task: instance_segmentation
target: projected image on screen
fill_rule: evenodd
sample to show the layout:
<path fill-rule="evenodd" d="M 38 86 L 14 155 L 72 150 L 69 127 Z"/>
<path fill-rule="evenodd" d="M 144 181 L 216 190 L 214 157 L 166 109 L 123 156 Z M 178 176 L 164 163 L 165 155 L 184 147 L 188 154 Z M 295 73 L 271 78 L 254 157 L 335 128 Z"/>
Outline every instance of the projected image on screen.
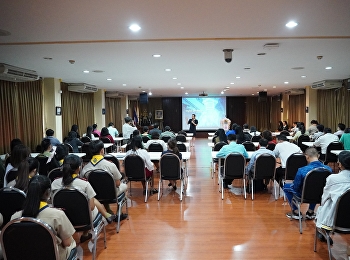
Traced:
<path fill-rule="evenodd" d="M 226 97 L 189 97 L 187 98 L 182 98 L 182 127 L 184 130 L 188 130 L 189 126 L 187 123 L 190 118 L 192 114 L 195 114 L 198 121 L 197 130 L 217 130 L 220 126 L 220 120 L 225 117 L 226 113 Z"/>

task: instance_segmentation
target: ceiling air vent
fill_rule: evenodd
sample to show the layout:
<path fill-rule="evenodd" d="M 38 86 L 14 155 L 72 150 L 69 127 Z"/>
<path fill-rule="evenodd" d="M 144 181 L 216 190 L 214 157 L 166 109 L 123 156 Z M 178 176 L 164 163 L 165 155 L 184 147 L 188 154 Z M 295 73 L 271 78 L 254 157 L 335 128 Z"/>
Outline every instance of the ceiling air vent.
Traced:
<path fill-rule="evenodd" d="M 92 85 L 84 83 L 68 83 L 68 91 L 83 93 L 93 93 L 98 91 L 98 88 L 94 85 Z"/>
<path fill-rule="evenodd" d="M 21 82 L 34 81 L 39 79 L 39 77 L 36 71 L 26 69 L 17 67 L 2 63 L 0 63 L 0 80 L 2 80 L 14 82 Z"/>
<path fill-rule="evenodd" d="M 208 94 L 203 91 L 203 92 L 198 95 L 200 96 L 208 96 Z"/>
<path fill-rule="evenodd" d="M 319 89 L 323 90 L 332 89 L 338 89 L 342 87 L 342 81 L 340 80 L 323 80 L 325 81 L 321 81 L 312 83 L 311 88 L 314 89 Z"/>

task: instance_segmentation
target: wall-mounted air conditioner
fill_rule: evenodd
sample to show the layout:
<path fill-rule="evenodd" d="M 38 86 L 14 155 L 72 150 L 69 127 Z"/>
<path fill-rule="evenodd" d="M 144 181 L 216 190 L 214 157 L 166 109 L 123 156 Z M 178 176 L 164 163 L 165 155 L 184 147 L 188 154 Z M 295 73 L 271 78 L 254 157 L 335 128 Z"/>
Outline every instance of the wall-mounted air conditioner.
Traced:
<path fill-rule="evenodd" d="M 311 88 L 314 89 L 320 89 L 324 90 L 331 89 L 337 89 L 342 87 L 342 80 L 323 80 L 325 81 L 321 81 L 312 83 Z"/>
<path fill-rule="evenodd" d="M 116 91 L 106 91 L 105 93 L 105 97 L 110 98 L 115 98 L 124 97 L 125 95 L 124 93 Z"/>
<path fill-rule="evenodd" d="M 25 69 L 2 63 L 0 63 L 0 80 L 2 80 L 14 82 L 21 82 L 34 81 L 39 79 L 39 77 L 36 71 Z"/>
<path fill-rule="evenodd" d="M 285 94 L 290 95 L 301 95 L 305 93 L 305 89 L 301 88 L 297 88 L 295 89 L 290 89 L 285 91 Z"/>
<path fill-rule="evenodd" d="M 92 85 L 84 83 L 68 83 L 68 91 L 83 93 L 93 93 L 98 91 L 98 88 L 94 85 Z"/>

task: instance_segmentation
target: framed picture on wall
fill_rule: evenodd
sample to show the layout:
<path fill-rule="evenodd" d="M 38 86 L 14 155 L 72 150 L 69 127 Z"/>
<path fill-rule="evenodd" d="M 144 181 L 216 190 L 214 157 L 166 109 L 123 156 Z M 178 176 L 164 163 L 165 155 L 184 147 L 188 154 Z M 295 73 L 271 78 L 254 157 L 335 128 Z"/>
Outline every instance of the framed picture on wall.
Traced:
<path fill-rule="evenodd" d="M 60 106 L 59 108 L 57 105 L 56 110 L 56 115 L 60 116 L 61 114 L 62 116 L 62 111 Z"/>
<path fill-rule="evenodd" d="M 163 118 L 163 110 L 155 110 L 155 119 L 158 120 L 162 120 Z"/>

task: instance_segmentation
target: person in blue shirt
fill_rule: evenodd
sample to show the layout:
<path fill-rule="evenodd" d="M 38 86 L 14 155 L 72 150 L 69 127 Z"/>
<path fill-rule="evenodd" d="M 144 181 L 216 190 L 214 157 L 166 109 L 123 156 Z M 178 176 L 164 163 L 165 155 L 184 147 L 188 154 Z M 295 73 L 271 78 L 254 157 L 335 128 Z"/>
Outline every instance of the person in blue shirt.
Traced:
<path fill-rule="evenodd" d="M 264 154 L 269 154 L 275 157 L 275 156 L 274 152 L 268 149 L 267 148 L 269 141 L 266 139 L 263 138 L 259 140 L 259 144 L 260 148 L 254 152 L 251 156 L 248 166 L 246 168 L 246 172 L 244 173 L 249 174 L 249 173 L 253 174 L 254 170 L 254 165 L 256 160 L 259 155 Z"/>
<path fill-rule="evenodd" d="M 301 197 L 303 187 L 304 179 L 308 172 L 316 168 L 322 167 L 332 172 L 332 169 L 318 160 L 319 155 L 317 149 L 312 147 L 310 147 L 305 151 L 305 155 L 309 165 L 299 168 L 294 179 L 293 183 L 286 183 L 283 188 L 286 197 L 291 207 L 292 211 L 286 214 L 287 217 L 293 219 L 299 219 L 298 211 L 296 206 L 292 204 L 292 199 L 294 194 L 299 197 Z M 315 215 L 314 211 L 316 204 L 309 204 L 309 207 L 306 213 L 306 219 L 314 219 L 316 215 Z"/>
<path fill-rule="evenodd" d="M 218 152 L 216 157 L 219 158 L 225 158 L 228 154 L 236 152 L 240 153 L 246 158 L 248 158 L 249 157 L 247 152 L 245 148 L 242 144 L 237 144 L 236 141 L 236 135 L 234 134 L 229 134 L 227 138 L 228 144 L 229 145 L 224 145 Z M 228 188 L 228 184 L 229 186 L 231 184 L 233 180 L 231 179 L 225 179 L 224 182 L 224 188 Z"/>
<path fill-rule="evenodd" d="M 53 146 L 57 146 L 62 143 L 55 137 L 54 136 L 54 130 L 50 129 L 47 129 L 46 132 L 46 138 L 49 139 L 50 139 L 51 145 Z"/>

